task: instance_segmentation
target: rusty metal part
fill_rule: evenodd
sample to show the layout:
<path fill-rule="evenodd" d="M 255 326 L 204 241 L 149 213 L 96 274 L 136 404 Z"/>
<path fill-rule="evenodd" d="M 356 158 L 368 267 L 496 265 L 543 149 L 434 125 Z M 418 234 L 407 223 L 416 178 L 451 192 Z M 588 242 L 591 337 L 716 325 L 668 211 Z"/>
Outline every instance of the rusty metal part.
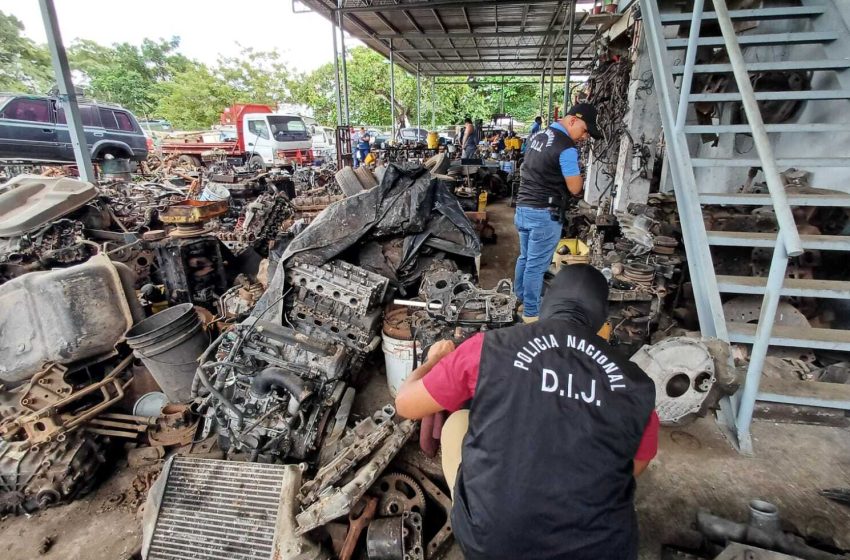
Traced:
<path fill-rule="evenodd" d="M 426 503 L 424 493 L 416 481 L 408 475 L 401 473 L 390 473 L 382 476 L 376 483 L 372 489 L 379 495 L 378 513 L 383 517 L 396 516 L 406 512 L 414 512 L 424 516 L 426 509 Z"/>
<path fill-rule="evenodd" d="M 396 306 L 391 304 L 386 307 L 384 314 L 383 332 L 389 336 L 401 340 L 412 340 L 411 325 L 411 309 L 405 306 Z"/>
<path fill-rule="evenodd" d="M 421 487 L 429 498 L 439 506 L 445 518 L 444 522 L 425 547 L 425 557 L 429 560 L 435 559 L 442 549 L 449 541 L 452 535 L 451 518 L 452 500 L 416 466 L 409 462 L 405 461 L 402 467 L 404 471 L 410 474 L 413 478 Z"/>
<path fill-rule="evenodd" d="M 406 512 L 401 515 L 377 519 L 370 524 L 367 536 L 367 553 L 370 560 L 424 560 L 424 550 L 422 544 L 422 518 L 420 514 L 413 512 Z"/>
<path fill-rule="evenodd" d="M 724 315 L 730 323 L 754 323 L 758 321 L 761 311 L 762 298 L 758 296 L 743 295 L 733 298 L 723 304 Z M 810 324 L 806 316 L 788 301 L 780 301 L 776 313 L 775 324 L 781 326 L 809 328 Z M 809 362 L 814 362 L 816 358 L 814 353 L 811 349 L 795 348 L 771 348 L 770 354 L 777 357 L 789 357 Z"/>
<path fill-rule="evenodd" d="M 164 211 L 160 213 L 159 218 L 164 223 L 176 225 L 185 224 L 196 224 L 206 222 L 216 217 L 223 215 L 227 212 L 229 204 L 228 201 L 202 201 L 189 199 L 173 204 L 172 204 Z"/>
<path fill-rule="evenodd" d="M 351 508 L 363 495 L 379 476 L 409 438 L 413 431 L 414 425 L 412 421 L 406 420 L 395 426 L 392 434 L 386 438 L 379 450 L 374 453 L 370 460 L 360 467 L 349 483 L 325 493 L 312 505 L 296 516 L 298 523 L 298 534 L 303 534 L 331 520 L 347 514 Z"/>
<path fill-rule="evenodd" d="M 112 437 L 118 437 L 135 440 L 149 429 L 154 420 L 148 417 L 144 417 L 113 413 L 104 413 L 88 421 L 84 429 L 90 433 Z"/>
<path fill-rule="evenodd" d="M 103 440 L 80 431 L 74 431 L 63 438 L 47 444 L 30 446 L 22 442 L 10 442 L 0 439 L 0 515 L 8 513 L 17 514 L 28 513 L 70 500 L 91 488 L 100 465 L 105 461 Z"/>
<path fill-rule="evenodd" d="M 20 431 L 24 432 L 23 442 L 27 445 L 36 445 L 64 439 L 65 434 L 77 428 L 98 415 L 123 398 L 125 389 L 132 380 L 124 381 L 117 377 L 131 364 L 133 357 L 129 355 L 101 380 L 90 384 L 78 390 L 68 392 L 68 386 L 61 380 L 65 372 L 61 370 L 53 370 L 51 366 L 33 378 L 25 388 L 18 401 L 21 413 L 12 419 L 5 413 L 5 420 L 0 426 L 0 436 L 7 439 L 20 437 Z M 77 411 L 72 407 L 87 396 L 101 393 L 102 400 L 96 404 Z"/>
<path fill-rule="evenodd" d="M 362 427 L 368 422 L 372 423 L 370 418 L 361 422 L 355 429 L 355 433 L 359 433 L 358 428 L 363 432 L 356 440 L 342 450 L 328 463 L 320 468 L 315 477 L 303 485 L 299 498 L 302 504 L 309 505 L 316 501 L 322 493 L 326 489 L 338 481 L 360 461 L 374 451 L 393 431 L 393 424 L 388 421 L 382 422 L 370 430 Z"/>
<path fill-rule="evenodd" d="M 368 527 L 374 518 L 376 511 L 378 502 L 377 498 L 371 497 L 364 497 L 355 506 L 349 514 L 349 528 L 347 533 L 339 555 L 339 560 L 351 560 L 357 544 L 364 529 Z"/>
<path fill-rule="evenodd" d="M 154 446 L 169 447 L 177 445 L 189 445 L 193 440 L 200 419 L 191 412 L 190 405 L 184 404 L 168 404 L 163 407 L 160 415 L 155 421 L 155 425 L 147 430 L 147 434 L 150 445 Z"/>

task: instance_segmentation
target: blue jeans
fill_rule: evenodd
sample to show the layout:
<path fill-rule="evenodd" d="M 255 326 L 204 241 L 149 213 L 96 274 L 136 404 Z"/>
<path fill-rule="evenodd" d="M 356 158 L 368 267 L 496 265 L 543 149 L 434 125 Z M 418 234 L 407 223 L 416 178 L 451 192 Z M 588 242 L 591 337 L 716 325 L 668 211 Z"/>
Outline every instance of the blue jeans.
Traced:
<path fill-rule="evenodd" d="M 520 243 L 520 255 L 516 263 L 514 289 L 517 296 L 524 304 L 523 316 L 534 317 L 538 316 L 541 293 L 545 274 L 551 262 L 553 255 L 561 236 L 562 227 L 560 222 L 552 220 L 550 210 L 525 207 L 516 207 L 515 224 L 518 230 Z"/>

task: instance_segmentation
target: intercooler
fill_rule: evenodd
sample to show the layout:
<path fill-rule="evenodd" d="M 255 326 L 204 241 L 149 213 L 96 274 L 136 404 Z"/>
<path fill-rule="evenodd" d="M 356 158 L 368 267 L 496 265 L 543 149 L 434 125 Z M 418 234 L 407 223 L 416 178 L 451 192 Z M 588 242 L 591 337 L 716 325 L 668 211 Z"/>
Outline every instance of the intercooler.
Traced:
<path fill-rule="evenodd" d="M 147 560 L 268 560 L 275 558 L 318 558 L 309 552 L 313 544 L 305 541 L 294 543 L 290 538 L 294 533 L 294 512 L 295 494 L 300 486 L 300 470 L 293 466 L 226 461 L 177 456 L 167 464 L 148 498 L 145 513 L 143 555 Z"/>

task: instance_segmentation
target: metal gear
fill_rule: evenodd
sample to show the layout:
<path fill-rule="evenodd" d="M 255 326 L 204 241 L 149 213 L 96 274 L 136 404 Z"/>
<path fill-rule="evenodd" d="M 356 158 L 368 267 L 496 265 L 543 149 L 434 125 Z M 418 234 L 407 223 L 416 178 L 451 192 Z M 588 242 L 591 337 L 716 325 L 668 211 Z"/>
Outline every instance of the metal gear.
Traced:
<path fill-rule="evenodd" d="M 373 487 L 376 494 L 379 498 L 379 502 L 377 510 L 379 516 L 384 517 L 400 515 L 404 512 L 416 512 L 424 517 L 426 505 L 425 495 L 417 482 L 411 477 L 402 473 L 390 473 L 381 477 Z"/>

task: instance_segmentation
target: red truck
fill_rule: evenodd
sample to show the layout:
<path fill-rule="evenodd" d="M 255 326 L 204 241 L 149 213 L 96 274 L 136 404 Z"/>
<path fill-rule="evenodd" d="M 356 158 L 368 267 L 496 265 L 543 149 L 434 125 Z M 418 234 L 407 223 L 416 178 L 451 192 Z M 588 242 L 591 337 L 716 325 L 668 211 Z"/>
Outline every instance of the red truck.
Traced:
<path fill-rule="evenodd" d="M 225 126 L 219 131 L 201 133 L 183 138 L 171 138 L 164 141 L 161 147 L 162 155 L 179 154 L 183 162 L 199 167 L 204 163 L 204 155 L 209 152 L 224 153 L 229 160 L 259 169 L 271 167 L 293 167 L 313 162 L 312 136 L 301 117 L 297 115 L 274 113 L 270 106 L 256 104 L 237 104 L 223 110 L 219 121 Z M 213 142 L 202 141 L 219 132 L 221 140 Z M 232 133 L 228 136 L 226 127 L 235 127 L 235 139 Z"/>

